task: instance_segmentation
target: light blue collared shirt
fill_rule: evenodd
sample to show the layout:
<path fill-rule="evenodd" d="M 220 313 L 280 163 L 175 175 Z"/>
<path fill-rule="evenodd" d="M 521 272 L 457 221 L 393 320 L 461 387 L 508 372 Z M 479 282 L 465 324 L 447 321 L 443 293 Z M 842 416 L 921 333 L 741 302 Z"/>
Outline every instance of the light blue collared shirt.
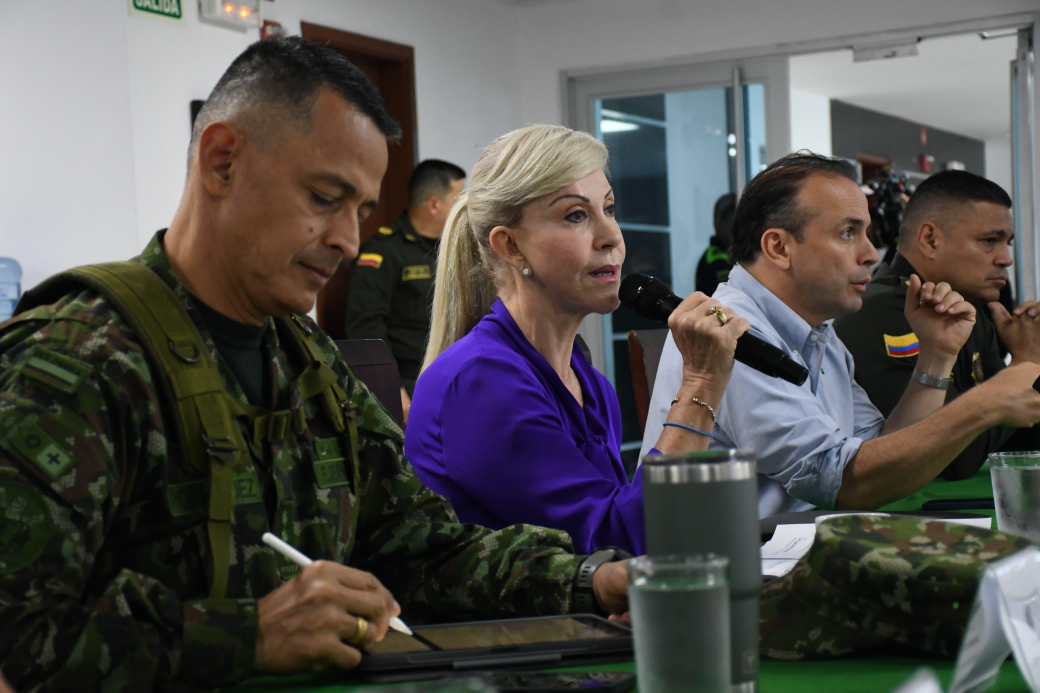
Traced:
<path fill-rule="evenodd" d="M 777 346 L 809 369 L 810 376 L 801 387 L 766 375 L 737 362 L 719 408 L 711 449 L 738 448 L 753 451 L 758 459 L 759 517 L 819 507 L 833 509 L 846 464 L 858 451 L 863 441 L 879 436 L 885 419 L 854 379 L 854 360 L 828 323 L 812 327 L 742 267 L 737 264 L 713 297 L 751 322 L 751 332 Z M 682 358 L 670 334 L 658 368 L 640 457 L 656 444 L 682 378 Z"/>

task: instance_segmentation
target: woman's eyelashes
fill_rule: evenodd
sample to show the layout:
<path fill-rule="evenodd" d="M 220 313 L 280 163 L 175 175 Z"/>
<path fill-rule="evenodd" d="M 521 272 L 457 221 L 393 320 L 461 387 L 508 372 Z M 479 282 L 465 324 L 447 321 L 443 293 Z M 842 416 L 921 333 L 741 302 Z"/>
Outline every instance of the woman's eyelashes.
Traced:
<path fill-rule="evenodd" d="M 566 220 L 572 223 L 580 223 L 584 221 L 588 218 L 587 212 L 583 209 L 577 209 L 565 215 L 565 220 Z"/>
<path fill-rule="evenodd" d="M 579 208 L 567 214 L 564 218 L 567 221 L 571 223 L 580 223 L 586 221 L 589 216 L 586 210 L 582 208 Z M 616 203 L 609 203 L 604 206 L 603 212 L 606 217 L 611 218 L 615 217 L 617 211 L 617 207 Z"/>

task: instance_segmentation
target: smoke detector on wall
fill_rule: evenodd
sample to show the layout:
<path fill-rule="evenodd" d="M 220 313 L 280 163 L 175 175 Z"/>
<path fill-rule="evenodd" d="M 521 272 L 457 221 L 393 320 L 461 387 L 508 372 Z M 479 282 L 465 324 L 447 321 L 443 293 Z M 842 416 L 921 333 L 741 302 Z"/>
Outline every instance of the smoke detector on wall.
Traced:
<path fill-rule="evenodd" d="M 199 0 L 199 7 L 200 17 L 203 21 L 226 27 L 243 30 L 260 28 L 261 23 L 260 0 Z"/>

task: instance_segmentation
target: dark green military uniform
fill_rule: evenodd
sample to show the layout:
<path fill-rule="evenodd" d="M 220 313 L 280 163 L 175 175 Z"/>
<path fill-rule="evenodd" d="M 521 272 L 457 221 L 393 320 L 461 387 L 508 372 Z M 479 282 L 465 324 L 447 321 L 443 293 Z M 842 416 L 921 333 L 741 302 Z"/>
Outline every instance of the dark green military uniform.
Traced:
<path fill-rule="evenodd" d="M 390 227 L 381 227 L 375 235 L 362 246 L 352 270 L 345 330 L 348 339 L 382 339 L 388 343 L 397 361 L 402 384 L 411 396 L 422 365 L 429 332 L 437 254 L 439 241 L 418 235 L 410 221 L 406 211 Z"/>
<path fill-rule="evenodd" d="M 917 340 L 904 313 L 909 276 L 917 273 L 906 259 L 897 254 L 891 265 L 881 264 L 864 293 L 862 310 L 842 317 L 833 322 L 835 331 L 854 357 L 855 380 L 864 388 L 873 404 L 887 417 L 899 402 L 909 382 L 917 361 Z M 999 350 L 996 328 L 984 307 L 977 310 L 976 323 L 958 357 L 951 375 L 952 381 L 946 398 L 948 402 L 1003 369 L 1005 365 Z M 1040 429 L 1019 430 L 1007 427 L 994 427 L 984 432 L 953 461 L 941 475 L 948 479 L 964 479 L 976 473 L 990 452 L 1005 449 L 1035 449 L 1040 440 Z"/>
<path fill-rule="evenodd" d="M 696 269 L 695 280 L 695 289 L 711 297 L 719 284 L 726 282 L 733 265 L 726 249 L 722 247 L 717 235 L 710 238 L 710 244 L 701 258 Z"/>
<path fill-rule="evenodd" d="M 332 342 L 305 317 L 297 317 L 310 331 L 357 417 L 357 466 L 350 435 L 336 432 L 316 397 L 302 402 L 297 378 L 303 367 L 284 348 L 288 340 L 270 320 L 263 338 L 273 409 L 302 411 L 306 419 L 298 433 L 292 425 L 276 439 L 257 440 L 238 419 L 250 451 L 234 467 L 232 540 L 226 598 L 210 598 L 214 555 L 206 532 L 207 481 L 186 471 L 153 368 L 133 330 L 108 302 L 91 289 L 82 289 L 0 325 L 0 666 L 16 690 L 147 691 L 157 689 L 193 690 L 228 685 L 255 673 L 258 600 L 299 572 L 299 568 L 262 544 L 261 535 L 269 530 L 315 559 L 333 560 L 374 574 L 396 597 L 408 623 L 566 612 L 571 608 L 572 584 L 579 562 L 566 533 L 520 524 L 497 532 L 459 523 L 449 502 L 424 487 L 403 455 L 403 433 L 363 384 L 352 376 Z M 244 405 L 246 396 L 218 351 L 190 295 L 173 272 L 157 234 L 139 259 L 170 287 L 203 337 L 228 392 Z"/>

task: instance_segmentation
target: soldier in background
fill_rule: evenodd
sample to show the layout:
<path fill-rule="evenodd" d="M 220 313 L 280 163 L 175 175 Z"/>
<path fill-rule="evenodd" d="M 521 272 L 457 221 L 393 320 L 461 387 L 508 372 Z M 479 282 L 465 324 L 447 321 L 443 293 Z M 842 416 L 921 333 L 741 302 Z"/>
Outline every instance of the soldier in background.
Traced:
<path fill-rule="evenodd" d="M 959 353 L 948 382 L 941 384 L 947 388 L 947 403 L 1006 368 L 997 337 L 1007 345 L 1014 365 L 1028 360 L 1040 364 L 1040 306 L 1031 300 L 1009 311 L 999 302 L 1001 290 L 1008 285 L 1007 270 L 1012 264 L 1010 249 L 1014 235 L 1010 197 L 998 184 L 966 171 L 941 171 L 920 184 L 907 203 L 891 263 L 880 265 L 863 295 L 862 310 L 838 318 L 832 326 L 852 355 L 855 363 L 855 379 L 886 418 L 892 412 L 916 370 L 920 343 L 903 312 L 911 274 L 933 283 L 945 282 L 977 307 L 975 324 Z M 990 452 L 1001 450 L 1035 450 L 1040 442 L 1040 430 L 1034 428 L 1019 429 L 998 425 L 983 432 L 960 453 L 943 472 L 942 477 L 953 480 L 970 477 L 978 471 Z"/>
<path fill-rule="evenodd" d="M 421 368 L 430 329 L 430 316 L 438 247 L 448 213 L 465 184 L 465 171 L 456 165 L 431 158 L 418 164 L 409 178 L 409 206 L 392 225 L 379 228 L 376 234 L 362 245 L 352 270 L 345 330 L 348 339 L 382 339 L 389 345 L 398 364 L 403 410 L 406 422 L 412 393 Z"/>
<path fill-rule="evenodd" d="M 714 207 L 713 220 L 715 234 L 711 239 L 708 247 L 697 265 L 695 277 L 695 290 L 703 293 L 711 297 L 720 283 L 726 282 L 733 265 L 728 253 L 731 240 L 731 231 L 736 204 L 736 196 L 732 193 L 727 193 L 719 197 Z"/>
<path fill-rule="evenodd" d="M 363 645 L 383 637 L 394 614 L 414 623 L 571 612 L 583 607 L 619 615 L 626 610 L 626 576 L 622 562 L 605 562 L 586 579 L 566 533 L 522 524 L 497 531 L 459 523 L 451 504 L 422 485 L 403 455 L 403 432 L 344 364 L 331 340 L 305 315 L 341 261 L 357 255 L 359 224 L 375 207 L 387 162 L 387 143 L 400 134 L 377 91 L 358 69 L 331 49 L 294 37 L 256 42 L 234 61 L 215 87 L 194 125 L 185 193 L 169 229 L 157 233 L 132 267 L 151 271 L 170 301 L 146 304 L 159 317 L 177 308 L 200 335 L 220 383 L 179 380 L 180 386 L 208 396 L 195 402 L 236 407 L 225 430 L 246 442 L 230 451 L 234 480 L 219 493 L 214 459 L 197 474 L 175 428 L 183 419 L 159 386 L 163 376 L 129 322 L 102 293 L 82 285 L 2 323 L 0 335 L 0 670 L 18 690 L 77 691 L 199 690 L 226 687 L 253 675 L 355 667 Z M 271 531 L 317 560 L 302 570 L 262 544 L 262 533 Z M 222 503 L 232 514 L 222 546 L 206 530 Z M 200 359 L 170 340 L 169 349 L 188 364 Z M 216 458 L 224 438 L 202 437 Z M 339 401 L 303 394 L 318 389 Z"/>

